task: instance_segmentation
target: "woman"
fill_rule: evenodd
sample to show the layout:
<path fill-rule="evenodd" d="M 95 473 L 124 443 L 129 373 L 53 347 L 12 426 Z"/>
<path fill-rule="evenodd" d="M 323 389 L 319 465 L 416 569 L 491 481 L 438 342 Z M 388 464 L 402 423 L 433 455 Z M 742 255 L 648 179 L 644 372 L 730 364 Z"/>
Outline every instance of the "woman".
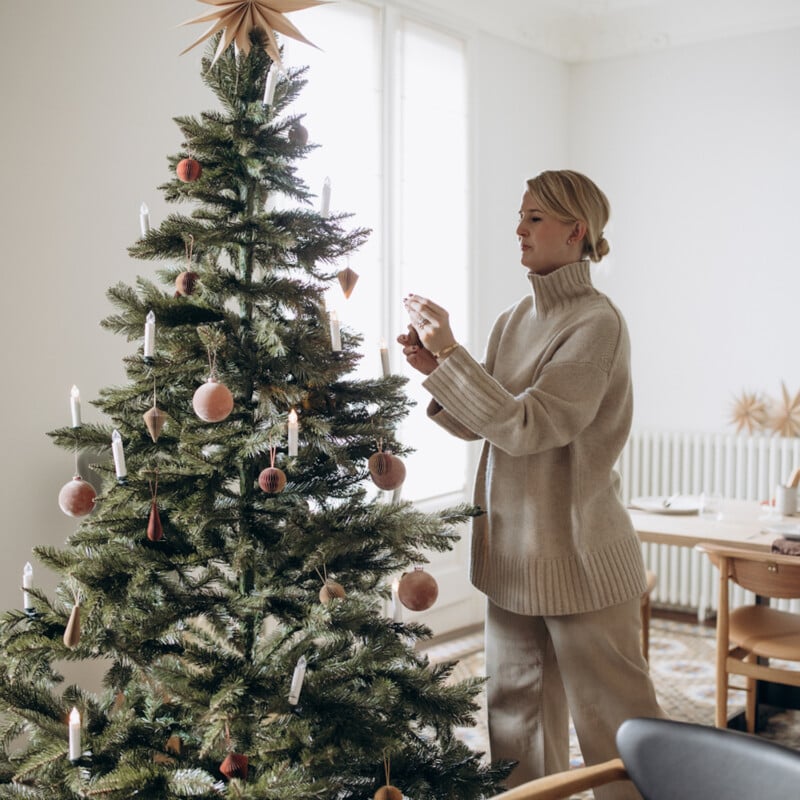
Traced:
<path fill-rule="evenodd" d="M 572 171 L 546 171 L 527 183 L 516 231 L 532 291 L 498 318 L 491 332 L 482 365 L 455 341 L 445 308 L 412 293 L 404 301 L 413 325 L 398 339 L 410 364 L 427 376 L 422 385 L 433 395 L 427 415 L 460 439 L 484 439 L 475 485 L 475 504 L 487 512 L 473 521 L 471 580 L 487 596 L 486 647 L 491 758 L 520 761 L 509 780 L 510 786 L 568 768 L 568 714 L 572 716 L 585 762 L 590 765 L 616 756 L 615 732 L 624 719 L 635 716 L 662 716 L 641 650 L 640 598 L 646 585 L 640 546 L 620 497 L 614 465 L 628 437 L 632 414 L 629 340 L 622 314 L 591 283 L 589 260 L 597 262 L 610 251 L 602 232 L 610 214 L 607 198 L 589 178 Z M 594 792 L 602 800 L 639 797 L 631 783 L 616 783 Z"/>

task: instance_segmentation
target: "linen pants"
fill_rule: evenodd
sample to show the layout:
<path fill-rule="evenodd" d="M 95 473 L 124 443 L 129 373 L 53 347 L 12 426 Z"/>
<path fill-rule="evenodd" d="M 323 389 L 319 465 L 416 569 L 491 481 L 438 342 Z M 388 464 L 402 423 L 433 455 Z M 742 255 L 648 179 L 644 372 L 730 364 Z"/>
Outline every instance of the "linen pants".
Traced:
<path fill-rule="evenodd" d="M 486 621 L 486 664 L 490 758 L 520 761 L 507 780 L 507 788 L 569 768 L 569 718 L 571 714 L 585 764 L 591 765 L 619 756 L 614 739 L 619 725 L 629 717 L 665 717 L 657 702 L 648 667 L 641 650 L 640 598 L 593 612 L 550 617 L 518 615 L 488 601 Z M 629 780 L 594 789 L 596 800 L 633 800 L 641 797 Z"/>

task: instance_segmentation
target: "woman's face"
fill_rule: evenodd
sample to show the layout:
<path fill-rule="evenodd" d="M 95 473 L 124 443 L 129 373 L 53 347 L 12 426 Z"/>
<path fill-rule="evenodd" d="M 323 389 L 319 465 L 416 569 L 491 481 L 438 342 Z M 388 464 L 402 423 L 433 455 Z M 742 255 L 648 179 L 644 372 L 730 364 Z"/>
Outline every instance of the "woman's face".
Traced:
<path fill-rule="evenodd" d="M 542 275 L 550 273 L 562 266 L 580 259 L 582 250 L 582 231 L 577 230 L 581 223 L 564 223 L 544 213 L 534 196 L 529 191 L 524 194 L 519 214 L 520 220 L 516 230 L 521 249 L 521 262 L 528 270 Z"/>

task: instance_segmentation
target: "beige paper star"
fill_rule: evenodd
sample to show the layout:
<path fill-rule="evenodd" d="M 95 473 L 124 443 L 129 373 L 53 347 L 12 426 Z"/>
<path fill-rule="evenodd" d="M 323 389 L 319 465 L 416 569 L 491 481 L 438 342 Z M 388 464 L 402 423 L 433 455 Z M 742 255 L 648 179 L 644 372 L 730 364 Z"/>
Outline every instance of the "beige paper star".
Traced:
<path fill-rule="evenodd" d="M 182 55 L 223 29 L 224 33 L 220 40 L 212 64 L 216 61 L 225 50 L 233 43 L 246 54 L 250 51 L 250 31 L 257 27 L 264 30 L 267 37 L 266 52 L 278 68 L 282 67 L 275 31 L 313 46 L 283 14 L 325 4 L 328 0 L 198 0 L 204 3 L 215 6 L 217 10 L 186 21 L 184 25 L 203 22 L 213 21 L 211 27 L 180 54 Z"/>
<path fill-rule="evenodd" d="M 793 437 L 800 436 L 800 390 L 792 399 L 784 383 L 781 384 L 782 394 L 782 403 L 779 401 L 776 408 L 773 412 L 769 423 L 772 430 L 784 437 Z"/>
<path fill-rule="evenodd" d="M 745 429 L 749 435 L 763 428 L 767 420 L 767 410 L 765 401 L 756 393 L 743 391 L 734 401 L 731 413 L 730 422 L 735 425 L 737 434 Z"/>

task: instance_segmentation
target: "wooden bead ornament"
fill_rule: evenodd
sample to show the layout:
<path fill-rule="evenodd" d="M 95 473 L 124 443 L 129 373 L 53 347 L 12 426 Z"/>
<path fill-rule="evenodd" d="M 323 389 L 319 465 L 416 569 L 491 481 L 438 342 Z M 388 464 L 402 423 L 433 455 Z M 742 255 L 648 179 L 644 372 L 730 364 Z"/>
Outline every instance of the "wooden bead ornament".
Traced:
<path fill-rule="evenodd" d="M 81 517 L 87 515 L 93 510 L 96 498 L 96 493 L 93 487 L 77 473 L 72 479 L 61 488 L 58 498 L 59 508 L 67 515 L 73 517 Z"/>
<path fill-rule="evenodd" d="M 404 573 L 400 579 L 398 587 L 398 598 L 405 607 L 413 611 L 423 611 L 429 609 L 436 601 L 438 597 L 438 584 L 434 578 L 420 567 L 415 567 L 413 571 Z"/>
<path fill-rule="evenodd" d="M 286 474 L 280 469 L 274 466 L 276 447 L 270 448 L 270 467 L 263 469 L 259 475 L 258 482 L 260 487 L 265 493 L 272 494 L 277 494 L 283 491 L 287 482 Z"/>
<path fill-rule="evenodd" d="M 195 413 L 202 420 L 206 422 L 219 422 L 228 417 L 234 407 L 234 399 L 232 394 L 226 386 L 212 377 L 204 384 L 199 387 L 194 394 L 192 402 Z"/>
<path fill-rule="evenodd" d="M 372 479 L 376 486 L 383 490 L 393 491 L 402 485 L 406 476 L 406 469 L 403 462 L 389 451 L 383 451 L 379 444 L 379 451 L 370 456 L 368 463 L 368 468 Z"/>
<path fill-rule="evenodd" d="M 359 277 L 358 273 L 357 273 L 348 266 L 337 274 L 338 279 L 346 299 L 349 299 Z"/>
<path fill-rule="evenodd" d="M 179 179 L 184 182 L 192 182 L 197 180 L 202 174 L 202 166 L 195 158 L 187 157 L 178 162 L 176 169 L 176 174 Z"/>
<path fill-rule="evenodd" d="M 247 780 L 249 756 L 231 752 L 226 757 L 221 764 L 219 768 L 221 773 L 229 780 L 235 778 Z"/>
<path fill-rule="evenodd" d="M 390 784 L 390 759 L 384 754 L 384 767 L 386 779 L 386 785 L 378 789 L 374 795 L 374 800 L 403 800 L 403 794 L 398 788 Z"/>

